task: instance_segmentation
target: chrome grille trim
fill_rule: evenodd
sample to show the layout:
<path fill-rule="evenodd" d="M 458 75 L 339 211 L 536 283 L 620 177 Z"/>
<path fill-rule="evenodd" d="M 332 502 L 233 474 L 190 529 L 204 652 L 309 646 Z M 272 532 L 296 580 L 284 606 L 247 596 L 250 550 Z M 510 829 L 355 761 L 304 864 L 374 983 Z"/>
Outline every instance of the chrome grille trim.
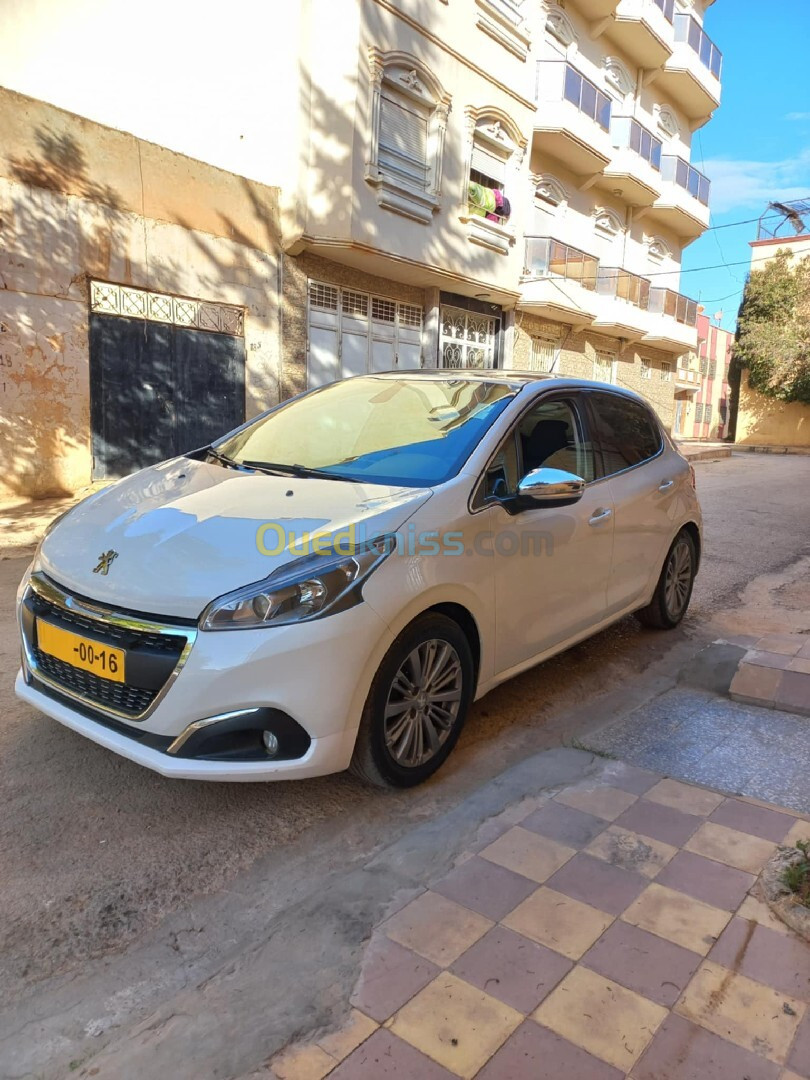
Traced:
<path fill-rule="evenodd" d="M 23 649 L 23 667 L 26 681 L 30 682 L 32 676 L 55 692 L 101 714 L 130 723 L 144 721 L 153 713 L 175 681 L 186 662 L 197 637 L 197 627 L 192 625 L 174 625 L 116 610 L 72 595 L 43 574 L 32 574 L 20 603 L 19 626 Z M 32 592 L 58 608 L 98 624 L 98 633 L 103 634 L 105 624 L 145 634 L 155 634 L 186 639 L 175 666 L 148 706 L 141 713 L 124 712 L 101 703 L 96 699 L 71 689 L 46 674 L 38 663 L 34 646 L 26 635 L 22 615 L 25 599 Z"/>

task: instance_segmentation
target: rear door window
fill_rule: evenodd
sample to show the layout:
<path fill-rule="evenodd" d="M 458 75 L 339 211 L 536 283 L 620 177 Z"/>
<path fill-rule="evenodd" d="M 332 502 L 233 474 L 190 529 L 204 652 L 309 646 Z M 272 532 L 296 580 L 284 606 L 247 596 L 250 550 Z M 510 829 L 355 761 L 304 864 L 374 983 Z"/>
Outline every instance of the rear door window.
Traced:
<path fill-rule="evenodd" d="M 590 391 L 588 395 L 598 462 L 601 466 L 601 476 L 610 476 L 642 463 L 656 456 L 662 447 L 662 438 L 659 426 L 647 407 L 641 403 L 618 395 Z"/>

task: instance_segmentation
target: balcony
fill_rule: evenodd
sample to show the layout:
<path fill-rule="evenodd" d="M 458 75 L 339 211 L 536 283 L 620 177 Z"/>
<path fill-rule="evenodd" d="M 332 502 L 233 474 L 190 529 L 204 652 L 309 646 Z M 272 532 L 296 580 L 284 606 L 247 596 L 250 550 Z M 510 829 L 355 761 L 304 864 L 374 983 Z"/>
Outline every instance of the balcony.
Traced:
<path fill-rule="evenodd" d="M 525 240 L 524 270 L 521 282 L 521 298 L 518 304 L 519 309 L 528 311 L 546 318 L 581 328 L 590 325 L 595 319 L 599 304 L 596 294 L 599 261 L 593 256 L 548 237 L 527 236 Z"/>
<path fill-rule="evenodd" d="M 556 61 L 540 61 L 537 65 L 537 110 L 534 123 L 534 147 L 544 154 L 558 161 L 586 181 L 600 174 L 611 160 L 613 150 L 610 134 L 611 103 L 609 98 L 570 64 Z"/>
<path fill-rule="evenodd" d="M 661 195 L 663 187 L 661 175 L 662 142 L 632 117 L 613 117 L 611 124 L 611 135 L 613 144 L 616 149 L 600 180 L 601 185 L 619 194 L 626 204 L 637 207 L 651 207 Z"/>
<path fill-rule="evenodd" d="M 708 227 L 710 222 L 709 200 L 710 194 L 710 181 L 687 161 L 677 156 L 665 155 L 661 159 L 661 194 L 650 209 L 649 214 L 675 233 L 685 245 L 700 236 Z"/>
<path fill-rule="evenodd" d="M 591 328 L 605 335 L 636 342 L 646 337 L 650 328 L 650 320 L 647 310 L 650 292 L 650 281 L 620 268 L 599 266 L 597 277 L 597 314 Z"/>
<path fill-rule="evenodd" d="M 671 352 L 681 354 L 697 349 L 697 303 L 687 297 L 672 290 L 664 288 L 650 288 L 648 308 L 651 330 L 643 339 L 644 343 Z"/>
<path fill-rule="evenodd" d="M 621 0 L 614 17 L 606 26 L 605 35 L 611 40 L 641 69 L 660 69 L 672 55 L 675 47 L 672 13 L 673 0 Z"/>
<path fill-rule="evenodd" d="M 701 384 L 700 375 L 699 371 L 690 364 L 686 365 L 679 363 L 676 372 L 676 391 L 680 391 L 692 394 L 699 392 Z"/>
<path fill-rule="evenodd" d="M 656 81 L 656 85 L 669 95 L 696 127 L 706 122 L 720 103 L 721 89 L 722 55 L 694 17 L 686 14 L 676 14 L 674 24 L 674 50 Z"/>
<path fill-rule="evenodd" d="M 586 20 L 593 22 L 599 21 L 607 18 L 614 14 L 618 5 L 621 0 L 573 0 L 573 3 Z"/>

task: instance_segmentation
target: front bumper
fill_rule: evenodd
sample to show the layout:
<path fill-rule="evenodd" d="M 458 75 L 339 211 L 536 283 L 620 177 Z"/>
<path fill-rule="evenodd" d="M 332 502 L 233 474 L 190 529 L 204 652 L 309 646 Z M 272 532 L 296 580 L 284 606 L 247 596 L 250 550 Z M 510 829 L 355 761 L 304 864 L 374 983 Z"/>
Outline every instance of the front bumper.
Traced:
<path fill-rule="evenodd" d="M 18 697 L 36 709 L 98 744 L 134 762 L 169 778 L 243 782 L 310 778 L 329 774 L 346 768 L 351 757 L 354 738 L 343 732 L 312 740 L 309 749 L 303 757 L 292 761 L 235 761 L 199 760 L 177 757 L 141 744 L 131 737 L 112 730 L 48 696 L 27 684 L 21 670 L 16 678 L 15 691 Z"/>
<path fill-rule="evenodd" d="M 124 717 L 92 702 L 73 700 L 53 685 L 43 686 L 25 661 L 31 650 L 24 649 L 23 666 L 14 688 L 20 698 L 52 718 L 125 757 L 169 777 L 218 780 L 261 780 L 312 777 L 340 771 L 349 765 L 362 710 L 373 676 L 392 639 L 386 625 L 367 603 L 361 603 L 350 609 L 312 622 L 250 630 L 197 633 L 178 671 L 143 718 Z M 303 753 L 291 760 L 216 760 L 192 758 L 167 751 L 169 746 L 190 727 L 222 714 L 254 709 L 277 710 L 299 724 L 311 741 Z"/>

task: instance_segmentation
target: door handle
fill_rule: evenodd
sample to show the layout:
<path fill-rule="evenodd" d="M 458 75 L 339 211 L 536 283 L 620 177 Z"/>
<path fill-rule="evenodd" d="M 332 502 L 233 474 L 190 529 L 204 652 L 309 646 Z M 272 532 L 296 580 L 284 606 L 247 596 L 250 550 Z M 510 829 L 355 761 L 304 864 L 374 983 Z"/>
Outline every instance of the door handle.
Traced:
<path fill-rule="evenodd" d="M 595 525 L 607 520 L 612 516 L 612 510 L 609 508 L 599 508 L 589 519 L 588 523 L 591 525 Z"/>
<path fill-rule="evenodd" d="M 666 480 L 661 483 L 658 488 L 658 491 L 662 493 L 667 491 L 671 489 L 674 485 L 674 481 L 670 479 L 671 480 Z"/>

